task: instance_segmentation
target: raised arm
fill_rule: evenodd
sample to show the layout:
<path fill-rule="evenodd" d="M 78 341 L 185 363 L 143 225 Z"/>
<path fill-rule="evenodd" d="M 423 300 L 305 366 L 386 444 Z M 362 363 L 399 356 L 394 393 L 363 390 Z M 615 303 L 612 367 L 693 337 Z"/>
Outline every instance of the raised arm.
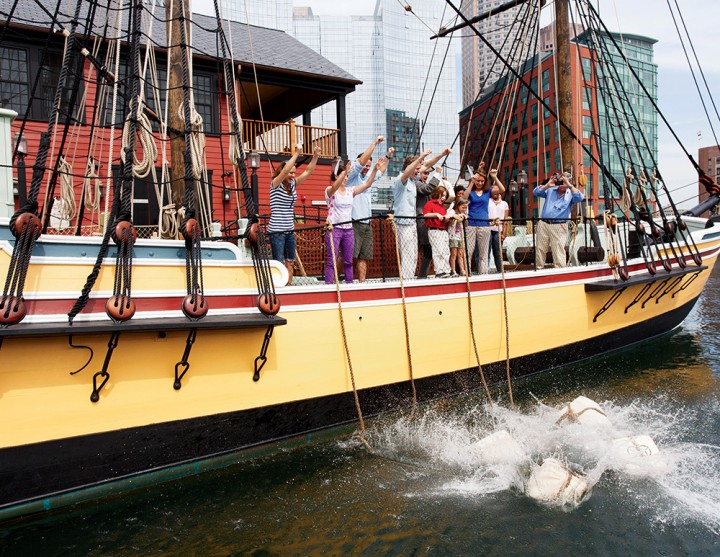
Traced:
<path fill-rule="evenodd" d="M 346 177 L 351 165 L 349 162 L 340 173 L 337 177 L 333 184 L 326 189 L 326 193 L 329 198 L 339 189 Z"/>
<path fill-rule="evenodd" d="M 297 145 L 296 148 L 295 154 L 286 162 L 281 171 L 277 176 L 273 178 L 271 183 L 271 187 L 274 188 L 278 187 L 287 177 L 291 171 L 293 167 L 295 167 L 299 152 L 301 146 Z"/>
<path fill-rule="evenodd" d="M 479 178 L 479 174 L 475 173 L 471 177 L 468 183 L 468 185 L 463 192 L 459 197 L 467 199 L 468 198 L 469 198 L 470 193 L 473 189 L 475 184 Z"/>
<path fill-rule="evenodd" d="M 372 186 L 377 176 L 378 171 L 383 175 L 387 168 L 389 161 L 386 157 L 381 157 L 373 167 L 370 172 L 367 179 L 364 184 L 355 187 L 354 190 L 353 195 L 358 195 L 362 193 Z"/>
<path fill-rule="evenodd" d="M 423 159 L 431 153 L 431 150 L 427 149 L 411 163 L 408 165 L 401 175 L 400 179 L 403 183 L 407 181 L 410 177 L 414 177 L 417 170 Z"/>
<path fill-rule="evenodd" d="M 378 136 L 374 141 L 360 156 L 358 160 L 361 166 L 364 166 L 370 159 L 376 147 L 385 140 L 384 136 Z"/>
<path fill-rule="evenodd" d="M 503 195 L 505 191 L 505 187 L 499 179 L 498 180 L 497 173 L 497 169 L 492 169 L 489 173 L 490 178 L 491 178 L 495 185 L 497 185 L 499 189 L 501 195 Z M 492 183 L 491 186 L 492 188 Z"/>
<path fill-rule="evenodd" d="M 299 186 L 311 175 L 314 170 L 318 160 L 321 150 L 319 146 L 315 146 L 313 153 L 313 156 L 305 171 L 298 177 L 296 179 L 296 185 Z"/>
<path fill-rule="evenodd" d="M 429 160 L 424 162 L 422 169 L 423 170 L 431 171 L 439 161 L 442 157 L 449 155 L 453 151 L 449 148 L 445 148 L 441 153 Z"/>

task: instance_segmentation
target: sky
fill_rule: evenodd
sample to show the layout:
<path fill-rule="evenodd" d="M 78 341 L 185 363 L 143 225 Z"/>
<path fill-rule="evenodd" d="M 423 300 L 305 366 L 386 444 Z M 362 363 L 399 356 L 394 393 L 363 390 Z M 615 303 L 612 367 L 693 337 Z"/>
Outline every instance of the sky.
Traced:
<path fill-rule="evenodd" d="M 717 21 L 720 14 L 720 0 L 596 0 L 595 5 L 609 30 L 646 36 L 657 40 L 654 50 L 654 61 L 658 66 L 658 104 L 683 146 L 678 143 L 660 119 L 658 124 L 659 168 L 676 202 L 688 206 L 694 203 L 697 186 L 697 175 L 682 147 L 696 159 L 699 147 L 717 145 L 716 137 L 720 140 L 720 96 L 714 101 L 718 106 L 717 111 L 707 94 L 702 77 L 695 66 L 695 74 L 701 89 L 710 118 L 707 117 L 688 66 L 668 5 L 679 8 L 691 38 L 695 55 L 687 42 L 688 55 L 692 61 L 696 54 L 712 94 L 717 95 L 720 90 L 720 58 L 717 45 Z M 294 6 L 310 6 L 316 15 L 370 15 L 374 12 L 375 0 L 294 0 Z M 438 0 L 439 9 L 445 6 L 443 0 Z M 459 5 L 461 0 L 455 0 L 454 4 Z M 678 20 L 678 24 L 682 30 L 682 22 Z M 404 4 L 406 0 L 396 0 Z"/>

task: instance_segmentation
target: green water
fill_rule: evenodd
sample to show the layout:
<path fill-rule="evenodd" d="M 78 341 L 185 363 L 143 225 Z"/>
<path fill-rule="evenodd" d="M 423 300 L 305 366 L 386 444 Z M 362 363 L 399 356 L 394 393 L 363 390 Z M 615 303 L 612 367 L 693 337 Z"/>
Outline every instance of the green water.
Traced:
<path fill-rule="evenodd" d="M 583 556 L 720 555 L 720 310 L 716 306 L 720 274 L 714 273 L 706 293 L 682 328 L 672 334 L 626 352 L 514 384 L 516 412 L 504 404 L 490 410 L 479 393 L 426 408 L 412 420 L 398 415 L 370 422 L 368 439 L 375 452 L 371 454 L 347 438 L 252 459 L 224 469 L 61 510 L 37 518 L 5 523 L 0 533 L 0 554 L 17 556 L 124 555 L 222 556 L 227 555 L 571 555 Z M 550 455 L 562 459 L 575 470 L 594 479 L 591 497 L 569 512 L 531 500 L 522 490 L 531 466 Z M 600 460 L 607 436 L 649 434 L 659 446 L 664 467 L 633 475 Z M 527 460 L 518 466 L 487 466 L 474 459 L 469 448 L 477 439 L 502 426 L 527 449 Z M 612 422 L 612 432 L 600 433 L 553 425 L 558 408 L 582 393 L 600 403 Z"/>

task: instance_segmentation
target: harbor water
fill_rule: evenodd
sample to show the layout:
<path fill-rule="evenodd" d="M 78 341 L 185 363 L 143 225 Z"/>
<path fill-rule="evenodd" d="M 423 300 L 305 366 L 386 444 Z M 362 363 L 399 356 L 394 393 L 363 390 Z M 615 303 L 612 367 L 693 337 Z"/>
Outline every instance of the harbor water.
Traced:
<path fill-rule="evenodd" d="M 414 415 L 392 415 L 369 421 L 367 437 L 372 453 L 347 435 L 311 445 L 247 459 L 218 470 L 0 525 L 0 556 L 134 555 L 211 556 L 240 555 L 560 555 L 631 556 L 720 555 L 720 272 L 714 273 L 701 300 L 681 328 L 648 344 L 512 384 L 516 409 L 510 409 L 505 385 L 494 391 L 499 401 L 491 406 L 481 392 L 423 407 Z M 526 495 L 528 477 L 535 466 L 553 457 L 584 478 L 590 490 L 578 506 L 539 502 Z M 560 408 L 581 394 L 598 402 L 611 423 L 601 428 L 557 421 Z M 507 431 L 523 450 L 514 460 L 488 462 L 474 444 L 499 429 Z M 650 459 L 641 455 L 630 464 L 613 451 L 614 439 L 648 435 L 660 451 Z M 446 330 L 447 345 L 438 349 L 452 350 L 452 336 Z"/>

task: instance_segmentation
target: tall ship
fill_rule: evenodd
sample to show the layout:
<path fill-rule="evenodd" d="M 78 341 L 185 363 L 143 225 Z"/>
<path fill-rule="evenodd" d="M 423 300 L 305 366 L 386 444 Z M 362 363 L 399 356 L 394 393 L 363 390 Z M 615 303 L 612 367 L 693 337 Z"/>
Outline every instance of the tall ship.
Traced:
<path fill-rule="evenodd" d="M 289 439 L 310 440 L 317 431 L 356 422 L 362 438 L 365 417 L 480 388 L 491 398 L 490 387 L 634 345 L 678 328 L 700 297 L 720 251 L 720 223 L 704 216 L 720 201 L 718 184 L 695 162 L 699 180 L 709 192 L 700 205 L 684 212 L 675 205 L 653 157 L 644 157 L 639 132 L 628 138 L 575 135 L 576 113 L 542 98 L 542 78 L 527 65 L 543 58 L 531 49 L 539 26 L 539 3 L 507 2 L 521 7 L 524 42 L 512 61 L 497 54 L 505 72 L 499 84 L 528 96 L 560 128 L 563 165 L 579 186 L 588 186 L 585 169 L 603 177 L 603 211 L 597 215 L 584 204 L 568 223 L 565 266 L 538 264 L 536 246 L 540 214 L 496 223 L 506 234 L 501 268 L 494 273 L 420 279 L 401 276 L 398 219 L 416 219 L 390 206 L 372 216 L 373 255 L 365 281 L 344 282 L 341 265 L 332 265 L 329 283 L 324 281 L 328 246 L 324 190 L 345 151 L 344 98 L 361 82 L 282 32 L 190 13 L 183 2 L 163 4 L 128 0 L 110 3 L 2 0 L 0 12 L 1 167 L 0 274 L 5 277 L 0 313 L 0 518 L 7 519 L 233 462 L 241 452 Z M 574 2 L 572 8 L 584 31 L 558 57 L 558 68 L 572 67 L 583 54 L 592 74 L 551 78 L 572 85 L 579 78 L 594 91 L 585 111 L 633 121 L 633 110 L 613 85 L 614 62 L 601 51 L 619 47 L 589 2 Z M 293 210 L 298 258 L 293 272 L 271 257 L 268 200 L 272 174 L 289 160 L 302 172 L 314 166 Z M 482 154 L 460 140 L 462 166 L 499 165 L 506 157 L 507 134 L 485 136 Z M 310 126 L 311 109 L 332 101 L 338 106 L 338 129 Z M 620 178 L 603 161 L 603 148 L 622 150 L 624 169 Z M 567 38 L 568 3 L 556 0 L 558 39 Z M 490 112 L 511 126 L 513 102 L 503 101 Z M 458 13 L 456 29 L 472 32 L 476 22 Z M 544 180 L 553 172 L 535 167 L 530 174 Z M 615 134 L 634 126 L 610 125 Z"/>

